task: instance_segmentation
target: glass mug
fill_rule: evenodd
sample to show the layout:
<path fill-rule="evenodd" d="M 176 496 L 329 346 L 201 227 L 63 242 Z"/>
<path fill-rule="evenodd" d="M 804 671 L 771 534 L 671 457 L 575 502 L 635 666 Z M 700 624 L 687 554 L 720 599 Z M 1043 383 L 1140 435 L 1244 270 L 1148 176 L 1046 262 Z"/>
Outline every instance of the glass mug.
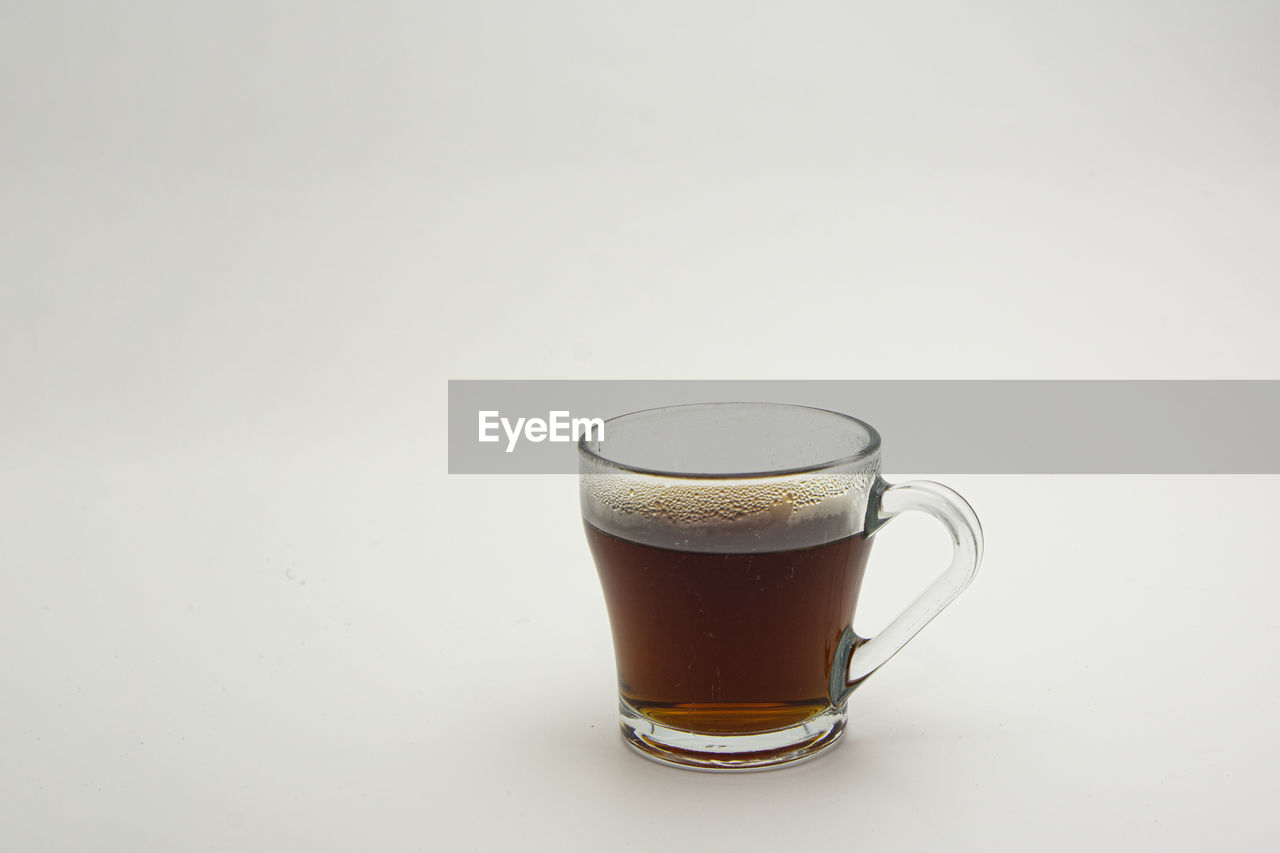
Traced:
<path fill-rule="evenodd" d="M 844 729 L 848 696 L 971 583 L 982 556 L 982 534 L 976 515 L 958 493 L 925 480 L 892 485 L 880 479 L 880 437 L 872 427 L 856 418 L 822 409 L 767 403 L 710 403 L 645 410 L 608 419 L 601 437 L 579 441 L 580 501 L 588 543 L 597 568 L 611 624 L 620 694 L 620 723 L 625 742 L 648 758 L 677 766 L 713 770 L 763 769 L 811 758 L 838 741 Z M 955 548 L 950 566 L 876 637 L 855 636 L 852 621 L 872 537 L 892 518 L 911 509 L 926 512 L 944 524 Z"/>

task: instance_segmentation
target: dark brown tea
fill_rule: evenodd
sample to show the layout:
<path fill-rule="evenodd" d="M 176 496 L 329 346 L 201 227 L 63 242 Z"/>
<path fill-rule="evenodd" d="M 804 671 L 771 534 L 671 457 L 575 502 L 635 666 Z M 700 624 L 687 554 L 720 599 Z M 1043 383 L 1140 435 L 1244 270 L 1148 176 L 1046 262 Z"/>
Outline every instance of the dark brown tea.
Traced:
<path fill-rule="evenodd" d="M 654 722 L 693 732 L 749 735 L 799 724 L 830 706 L 828 679 L 840 637 L 851 622 L 871 542 L 862 533 L 806 548 L 755 553 L 709 553 L 675 550 L 627 541 L 586 524 L 587 537 L 602 584 L 612 629 L 620 691 L 626 703 Z"/>

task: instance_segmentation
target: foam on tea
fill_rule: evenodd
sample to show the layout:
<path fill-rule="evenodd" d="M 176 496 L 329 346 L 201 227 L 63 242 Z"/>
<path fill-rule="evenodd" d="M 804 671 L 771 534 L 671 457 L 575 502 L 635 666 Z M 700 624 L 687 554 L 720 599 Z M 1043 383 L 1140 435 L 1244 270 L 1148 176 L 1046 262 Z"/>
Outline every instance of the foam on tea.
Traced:
<path fill-rule="evenodd" d="M 705 479 L 660 479 L 637 474 L 600 473 L 583 476 L 582 507 L 585 520 L 596 528 L 619 537 L 659 547 L 719 553 L 784 549 L 821 544 L 862 532 L 871 473 L 845 473 L 785 476 L 761 480 Z"/>

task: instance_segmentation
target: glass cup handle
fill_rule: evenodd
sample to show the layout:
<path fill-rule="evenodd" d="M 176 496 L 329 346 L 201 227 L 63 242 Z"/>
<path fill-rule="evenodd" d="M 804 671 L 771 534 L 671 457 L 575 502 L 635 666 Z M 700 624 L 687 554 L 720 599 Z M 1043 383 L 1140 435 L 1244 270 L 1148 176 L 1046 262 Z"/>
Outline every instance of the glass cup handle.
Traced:
<path fill-rule="evenodd" d="M 983 546 L 982 528 L 971 507 L 959 494 L 947 487 L 930 481 L 914 481 L 893 485 L 880 480 L 872 492 L 867 517 L 867 536 L 873 535 L 890 520 L 902 513 L 914 510 L 923 511 L 940 521 L 950 536 L 954 550 L 950 565 L 885 628 L 874 637 L 864 640 L 847 628 L 840 640 L 830 678 L 831 698 L 837 707 L 872 673 L 891 658 L 930 621 L 959 595 L 971 582 L 981 561 Z"/>

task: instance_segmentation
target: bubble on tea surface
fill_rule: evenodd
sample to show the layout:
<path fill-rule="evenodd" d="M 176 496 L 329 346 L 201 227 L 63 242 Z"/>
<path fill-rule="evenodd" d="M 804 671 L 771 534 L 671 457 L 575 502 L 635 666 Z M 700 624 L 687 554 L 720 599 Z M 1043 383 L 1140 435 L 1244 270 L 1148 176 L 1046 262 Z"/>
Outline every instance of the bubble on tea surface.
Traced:
<path fill-rule="evenodd" d="M 733 521 L 784 508 L 792 512 L 801 512 L 807 507 L 816 507 L 825 500 L 845 494 L 858 485 L 856 475 L 827 476 L 780 482 L 746 482 L 739 484 L 726 481 L 667 483 L 618 482 L 618 477 L 603 475 L 590 479 L 586 486 L 588 492 L 602 507 L 614 512 L 653 519 L 664 519 L 676 524 L 695 525 L 699 523 Z"/>
<path fill-rule="evenodd" d="M 590 505 L 587 516 L 606 529 L 634 532 L 645 529 L 654 534 L 662 530 L 692 534 L 714 531 L 725 534 L 747 527 L 760 531 L 808 526 L 830 530 L 833 518 L 842 528 L 854 520 L 853 506 L 862 502 L 855 499 L 868 491 L 873 475 L 865 473 L 832 473 L 761 480 L 698 480 L 664 481 L 660 479 L 602 474 L 584 476 L 583 486 Z"/>

